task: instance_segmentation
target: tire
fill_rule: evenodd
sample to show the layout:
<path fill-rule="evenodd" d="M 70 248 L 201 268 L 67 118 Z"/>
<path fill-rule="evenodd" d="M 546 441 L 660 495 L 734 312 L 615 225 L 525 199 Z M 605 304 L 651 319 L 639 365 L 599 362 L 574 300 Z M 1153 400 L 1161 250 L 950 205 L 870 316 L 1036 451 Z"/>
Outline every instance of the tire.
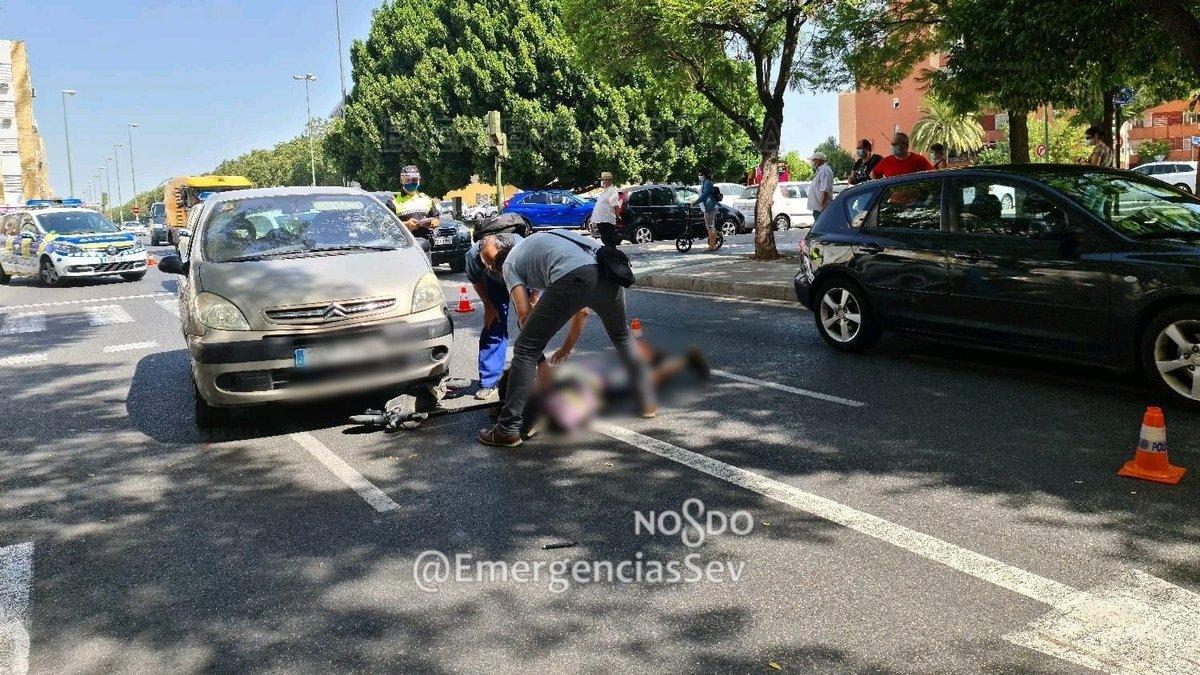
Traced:
<path fill-rule="evenodd" d="M 1183 183 L 1175 184 L 1175 187 L 1186 193 L 1191 194 L 1192 190 L 1191 186 Z"/>
<path fill-rule="evenodd" d="M 1191 409 L 1200 409 L 1200 390 L 1194 383 L 1200 379 L 1200 304 L 1190 303 L 1172 307 L 1158 314 L 1147 324 L 1139 342 L 1139 353 L 1142 370 L 1155 389 L 1167 397 L 1172 402 Z"/>
<path fill-rule="evenodd" d="M 599 234 L 595 227 L 590 216 L 584 221 L 582 228 L 583 230 L 593 237 L 599 237 Z"/>
<path fill-rule="evenodd" d="M 693 243 L 691 239 L 687 237 L 681 237 L 676 240 L 675 245 L 677 250 L 681 253 L 687 253 L 693 247 Z"/>
<path fill-rule="evenodd" d="M 790 230 L 791 228 L 790 218 L 785 214 L 780 214 L 773 221 L 775 231 L 786 230 Z"/>
<path fill-rule="evenodd" d="M 120 275 L 122 279 L 128 282 L 134 282 L 142 280 L 146 276 L 146 272 L 144 269 L 143 271 L 130 273 L 124 273 Z"/>
<path fill-rule="evenodd" d="M 654 241 L 654 235 L 652 230 L 646 226 L 639 226 L 632 232 L 632 239 L 633 243 L 640 244 L 650 243 Z"/>
<path fill-rule="evenodd" d="M 880 326 L 869 305 L 865 293 L 859 285 L 846 278 L 835 278 L 824 282 L 817 288 L 814 316 L 818 331 L 828 344 L 839 351 L 861 352 L 875 345 L 881 336 Z M 853 320 L 854 315 L 858 317 L 857 325 Z"/>
<path fill-rule="evenodd" d="M 193 380 L 194 406 L 194 417 L 196 427 L 203 431 L 210 431 L 230 427 L 233 419 L 232 412 L 228 409 L 214 407 L 209 405 L 202 397 Z"/>
<path fill-rule="evenodd" d="M 449 263 L 449 267 L 452 273 L 461 273 L 465 271 L 466 267 L 466 261 L 464 256 L 453 260 Z"/>
<path fill-rule="evenodd" d="M 39 271 L 39 279 L 44 286 L 49 287 L 61 286 L 62 280 L 53 264 L 48 257 L 43 257 L 40 264 Z"/>
<path fill-rule="evenodd" d="M 738 232 L 738 225 L 736 219 L 729 218 L 721 223 L 718 229 L 721 234 L 726 237 L 736 235 Z"/>
<path fill-rule="evenodd" d="M 1001 206 L 1003 210 L 1012 210 L 1014 207 L 1014 203 L 1012 195 L 1004 195 L 1001 201 Z"/>
<path fill-rule="evenodd" d="M 11 275 L 6 272 L 5 271 L 2 264 L 0 264 L 0 285 L 7 285 L 11 280 Z"/>

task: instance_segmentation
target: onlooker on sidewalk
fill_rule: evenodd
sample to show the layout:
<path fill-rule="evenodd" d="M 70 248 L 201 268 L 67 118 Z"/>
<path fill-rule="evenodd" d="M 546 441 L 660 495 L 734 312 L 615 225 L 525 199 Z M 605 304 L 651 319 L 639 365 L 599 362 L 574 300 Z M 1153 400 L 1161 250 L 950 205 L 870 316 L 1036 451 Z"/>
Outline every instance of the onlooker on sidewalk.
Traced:
<path fill-rule="evenodd" d="M 478 360 L 480 387 L 474 397 L 479 400 L 485 400 L 492 397 L 503 374 L 507 357 L 509 296 L 502 277 L 487 270 L 481 259 L 480 249 L 488 237 L 505 232 L 519 242 L 523 238 L 518 234 L 512 233 L 511 229 L 490 231 L 473 244 L 466 254 L 466 275 L 484 304 L 483 324 L 478 341 Z"/>
<path fill-rule="evenodd" d="M 815 152 L 811 158 L 815 171 L 813 179 L 808 191 L 808 207 L 812 211 L 814 222 L 826 208 L 833 199 L 833 188 L 834 176 L 831 168 L 827 163 L 826 155 L 822 152 Z"/>
<path fill-rule="evenodd" d="M 898 131 L 894 136 L 892 142 L 891 154 L 881 159 L 872 172 L 872 176 L 876 178 L 883 178 L 908 174 L 921 171 L 933 170 L 933 166 L 925 156 L 909 150 L 910 141 L 908 135 Z"/>
<path fill-rule="evenodd" d="M 484 444 L 515 448 L 521 441 L 522 418 L 533 389 L 538 364 L 548 343 L 559 330 L 574 317 L 573 330 L 582 310 L 591 309 L 597 313 L 629 373 L 643 416 L 654 417 L 657 409 L 648 369 L 638 352 L 626 321 L 624 289 L 616 283 L 601 277 L 595 257 L 595 240 L 570 232 L 558 231 L 533 234 L 519 243 L 510 235 L 495 235 L 487 238 L 481 246 L 481 259 L 490 271 L 504 276 L 521 327 L 509 372 L 505 399 L 496 426 L 480 431 L 478 438 Z M 529 291 L 544 290 L 536 305 L 529 303 Z"/>
<path fill-rule="evenodd" d="M 946 150 L 944 145 L 940 143 L 930 145 L 931 163 L 934 169 L 943 169 L 948 168 L 948 162 L 946 156 Z"/>
<path fill-rule="evenodd" d="M 1112 150 L 1109 145 L 1105 142 L 1103 135 L 1098 127 L 1092 126 L 1085 131 L 1085 138 L 1088 144 L 1093 146 L 1092 152 L 1087 161 L 1089 165 L 1104 167 L 1113 167 Z"/>
<path fill-rule="evenodd" d="M 701 208 L 708 235 L 708 251 L 716 251 L 716 239 L 715 220 L 717 208 L 717 200 L 713 191 L 713 183 L 711 177 L 711 171 L 706 167 L 701 167 L 698 171 L 698 177 L 700 184 L 700 193 L 696 202 Z"/>
<path fill-rule="evenodd" d="M 856 150 L 856 159 L 848 180 L 850 184 L 858 184 L 871 179 L 872 172 L 881 160 L 881 156 L 873 152 L 872 142 L 868 139 L 863 139 L 858 142 Z"/>
<path fill-rule="evenodd" d="M 602 241 L 605 245 L 616 246 L 620 240 L 616 231 L 616 208 L 619 203 L 619 191 L 613 184 L 613 174 L 605 170 L 600 177 L 602 192 L 596 196 L 595 206 L 592 215 L 592 224 Z"/>

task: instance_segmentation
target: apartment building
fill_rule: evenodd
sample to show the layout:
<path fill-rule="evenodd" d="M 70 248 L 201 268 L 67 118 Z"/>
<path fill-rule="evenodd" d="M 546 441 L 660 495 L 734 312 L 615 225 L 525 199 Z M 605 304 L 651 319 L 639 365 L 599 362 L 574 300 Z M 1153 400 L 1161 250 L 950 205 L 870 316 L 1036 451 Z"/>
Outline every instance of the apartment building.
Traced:
<path fill-rule="evenodd" d="M 26 47 L 23 41 L 0 40 L 0 205 L 16 205 L 30 199 L 51 197 L 44 144 L 38 129 L 33 107 L 35 94 L 31 81 Z"/>
<path fill-rule="evenodd" d="M 1136 148 L 1146 139 L 1164 139 L 1170 144 L 1170 151 L 1164 159 L 1180 161 L 1195 160 L 1200 151 L 1192 142 L 1192 138 L 1200 136 L 1200 109 L 1194 109 L 1188 101 L 1172 101 L 1147 109 L 1143 115 L 1130 121 L 1127 131 L 1128 146 L 1131 166 L 1150 161 L 1155 161 L 1155 157 L 1141 157 Z"/>

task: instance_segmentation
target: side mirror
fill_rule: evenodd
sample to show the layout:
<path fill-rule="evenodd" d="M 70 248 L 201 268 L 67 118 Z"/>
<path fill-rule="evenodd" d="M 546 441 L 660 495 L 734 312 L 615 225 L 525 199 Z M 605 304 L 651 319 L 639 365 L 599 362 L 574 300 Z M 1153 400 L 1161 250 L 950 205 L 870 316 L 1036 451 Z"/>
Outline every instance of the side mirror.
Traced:
<path fill-rule="evenodd" d="M 158 261 L 158 269 L 164 273 L 180 275 L 187 275 L 190 264 L 183 261 L 179 255 L 175 254 L 171 254 L 165 256 Z"/>

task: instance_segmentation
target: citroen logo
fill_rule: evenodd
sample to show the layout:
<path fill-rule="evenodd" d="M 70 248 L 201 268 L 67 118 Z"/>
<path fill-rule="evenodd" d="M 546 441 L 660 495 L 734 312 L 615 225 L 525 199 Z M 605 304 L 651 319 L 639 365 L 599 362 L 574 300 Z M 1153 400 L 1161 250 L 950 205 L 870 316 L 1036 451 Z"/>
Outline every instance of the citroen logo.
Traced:
<path fill-rule="evenodd" d="M 332 303 L 327 306 L 322 315 L 323 319 L 327 321 L 334 319 L 346 318 L 347 314 L 343 308 L 337 303 Z"/>

